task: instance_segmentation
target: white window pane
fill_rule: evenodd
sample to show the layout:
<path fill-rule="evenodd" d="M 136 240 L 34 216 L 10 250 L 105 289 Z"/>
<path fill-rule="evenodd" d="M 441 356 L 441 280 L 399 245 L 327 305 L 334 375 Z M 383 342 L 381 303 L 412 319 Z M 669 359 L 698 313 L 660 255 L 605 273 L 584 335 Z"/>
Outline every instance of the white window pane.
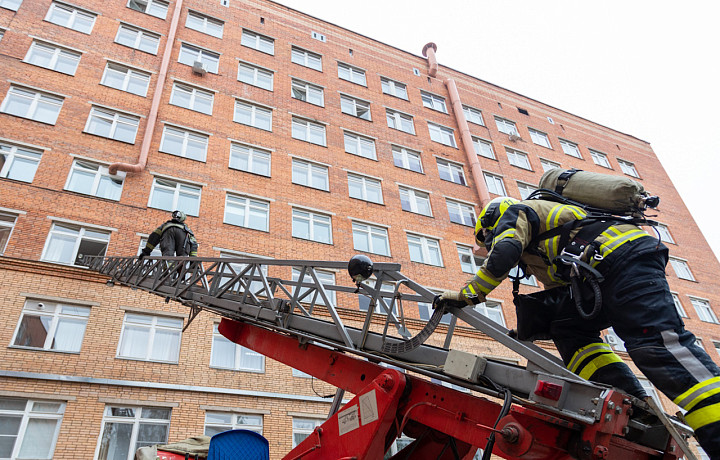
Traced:
<path fill-rule="evenodd" d="M 45 419 L 32 418 L 28 420 L 18 458 L 28 458 L 47 459 L 51 458 L 51 453 L 52 443 L 55 437 L 58 420 L 52 419 L 45 420 Z"/>

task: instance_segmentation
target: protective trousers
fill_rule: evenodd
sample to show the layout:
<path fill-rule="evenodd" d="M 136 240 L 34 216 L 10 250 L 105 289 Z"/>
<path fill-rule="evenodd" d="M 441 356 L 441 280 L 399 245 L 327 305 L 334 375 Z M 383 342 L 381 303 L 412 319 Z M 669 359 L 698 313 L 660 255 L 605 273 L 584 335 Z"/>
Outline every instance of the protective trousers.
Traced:
<path fill-rule="evenodd" d="M 173 226 L 166 228 L 162 234 L 160 244 L 160 248 L 163 256 L 176 256 L 180 257 L 189 255 L 186 249 L 186 244 L 188 236 L 186 232 L 181 228 Z"/>
<path fill-rule="evenodd" d="M 592 320 L 580 320 L 573 305 L 563 305 L 560 312 L 551 325 L 551 335 L 567 367 L 574 372 L 588 379 L 612 385 L 641 398 L 645 392 L 630 370 L 600 337 L 599 331 L 610 325 L 624 342 L 630 357 L 652 384 L 687 412 L 685 416 L 703 450 L 714 460 L 720 460 L 720 370 L 704 350 L 697 345 L 695 336 L 686 329 L 677 311 L 665 276 L 666 252 L 655 251 L 622 261 L 622 267 L 611 267 L 602 286 L 603 302 L 601 315 Z"/>

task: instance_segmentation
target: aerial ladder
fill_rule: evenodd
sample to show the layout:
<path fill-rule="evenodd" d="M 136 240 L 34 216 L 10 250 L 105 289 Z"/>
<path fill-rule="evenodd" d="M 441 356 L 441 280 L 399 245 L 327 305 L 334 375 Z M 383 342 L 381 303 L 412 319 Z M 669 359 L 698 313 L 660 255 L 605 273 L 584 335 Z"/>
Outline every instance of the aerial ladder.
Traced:
<path fill-rule="evenodd" d="M 108 285 L 118 284 L 146 291 L 183 304 L 190 308 L 186 329 L 202 310 L 222 316 L 219 332 L 232 341 L 337 387 L 327 420 L 283 458 L 289 460 L 336 459 L 381 459 L 401 434 L 415 439 L 391 459 L 472 459 L 481 448 L 485 460 L 492 454 L 509 459 L 694 459 L 685 441 L 692 432 L 675 418 L 668 418 L 662 411 L 609 386 L 589 382 L 570 372 L 556 356 L 535 344 L 510 338 L 507 329 L 471 308 L 436 308 L 425 326 L 414 337 L 408 328 L 408 308 L 419 303 L 432 304 L 436 294 L 404 275 L 397 263 L 374 263 L 364 256 L 356 256 L 349 262 L 237 258 L 155 257 L 85 257 L 88 268 L 109 276 Z M 528 360 L 523 366 L 486 356 L 451 349 L 458 319 Z M 444 339 L 441 347 L 427 343 L 445 314 L 452 313 Z M 346 285 L 323 281 L 317 271 L 349 271 L 351 281 Z M 368 307 L 363 321 L 348 320 L 348 304 L 356 314 L 359 297 L 364 297 Z M 292 269 L 299 270 L 299 277 L 286 277 Z M 355 395 L 347 401 L 345 392 Z"/>

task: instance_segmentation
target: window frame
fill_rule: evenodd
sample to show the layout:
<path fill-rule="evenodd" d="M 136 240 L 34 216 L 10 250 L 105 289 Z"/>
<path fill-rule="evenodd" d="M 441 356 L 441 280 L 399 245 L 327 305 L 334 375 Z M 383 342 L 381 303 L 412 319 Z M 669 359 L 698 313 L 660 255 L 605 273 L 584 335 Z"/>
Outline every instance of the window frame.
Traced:
<path fill-rule="evenodd" d="M 466 178 L 464 174 L 464 166 L 447 160 L 436 157 L 436 162 L 438 167 L 439 175 L 440 179 L 460 185 L 464 186 L 468 186 Z M 458 180 L 454 180 L 454 179 L 457 174 Z M 450 177 L 448 178 L 442 177 L 444 175 Z M 448 169 L 444 172 L 443 168 Z"/>
<path fill-rule="evenodd" d="M 655 227 L 659 236 L 661 241 L 665 243 L 677 244 L 672 237 L 672 235 L 669 230 L 669 226 L 662 223 L 658 223 Z"/>
<path fill-rule="evenodd" d="M 189 9 L 186 19 L 185 26 L 186 28 L 198 31 L 205 34 L 221 39 L 223 38 L 225 22 L 221 20 L 202 13 L 191 9 Z M 190 25 L 190 19 L 192 16 L 194 20 L 202 21 L 202 27 L 195 27 L 196 24 Z M 213 33 L 214 31 L 207 26 L 210 24 L 214 24 L 215 26 L 219 26 L 219 33 Z"/>
<path fill-rule="evenodd" d="M 327 285 L 334 286 L 337 284 L 335 271 L 322 269 L 315 269 L 315 273 L 323 287 Z M 299 302 L 307 303 L 311 303 L 313 297 L 315 300 L 314 305 L 328 306 L 318 290 L 315 290 L 315 292 L 303 298 Z M 337 306 L 337 292 L 334 290 L 326 289 L 326 293 L 332 305 Z M 292 267 L 291 274 L 291 280 L 295 282 L 299 281 L 302 269 L 297 267 Z M 312 288 L 299 286 L 292 286 L 291 292 L 294 297 L 295 290 L 299 288 L 298 299 Z M 310 278 L 312 283 L 312 276 L 307 270 L 303 278 L 303 283 Z"/>
<path fill-rule="evenodd" d="M 188 215 L 197 217 L 199 213 L 200 204 L 202 196 L 202 188 L 201 186 L 159 176 L 154 176 L 147 207 L 168 211 L 172 211 L 181 207 L 179 203 L 182 194 L 185 193 L 185 199 L 197 197 L 196 204 L 196 208 L 192 210 L 186 208 L 186 206 L 182 206 L 184 212 Z M 159 207 L 159 205 L 153 205 L 153 199 L 158 188 L 167 192 L 173 190 L 173 201 L 167 208 Z M 165 182 L 166 184 L 161 184 L 157 181 Z M 172 188 L 168 184 L 175 184 Z M 183 186 L 186 190 L 181 190 Z"/>
<path fill-rule="evenodd" d="M 401 82 L 386 77 L 380 76 L 381 83 L 381 87 L 382 93 L 408 101 L 407 85 Z M 404 93 L 404 97 L 401 95 L 396 94 L 399 86 Z"/>
<path fill-rule="evenodd" d="M 691 271 L 687 260 L 675 257 L 670 256 L 669 261 L 677 277 L 680 279 L 691 281 L 697 281 Z M 684 274 L 686 276 L 680 276 Z M 684 273 L 687 272 L 687 275 Z"/>
<path fill-rule="evenodd" d="M 618 158 L 616 158 L 622 172 L 627 175 L 634 178 L 640 178 L 639 174 L 636 167 L 634 163 Z"/>
<path fill-rule="evenodd" d="M 349 172 L 347 173 L 348 179 L 348 185 L 349 197 L 352 198 L 382 205 L 384 204 L 382 189 L 382 182 L 378 179 L 356 173 Z M 378 201 L 373 200 L 368 198 L 369 194 L 368 192 L 371 187 L 376 187 L 377 191 Z M 351 184 L 353 181 L 358 185 L 357 187 L 360 191 L 360 196 L 354 196 Z"/>
<path fill-rule="evenodd" d="M 4 178 L 29 183 L 33 181 L 43 155 L 43 151 L 37 150 L 14 144 L 8 142 L 0 141 L 0 156 L 4 156 L 3 160 L 3 164 L 0 168 L 0 178 Z M 30 165 L 34 168 L 28 180 L 25 180 L 28 178 L 23 167 Z M 13 177 L 10 176 L 14 169 Z"/>
<path fill-rule="evenodd" d="M 233 117 L 233 121 L 242 125 L 248 126 L 270 132 L 272 132 L 273 111 L 271 108 L 255 103 L 239 99 L 235 99 Z M 239 109 L 240 105 L 249 108 L 250 122 L 246 123 L 238 120 Z M 258 115 L 269 116 L 268 125 L 266 128 L 258 122 Z"/>
<path fill-rule="evenodd" d="M 295 45 L 291 45 L 291 62 L 317 71 L 322 72 L 322 55 L 305 49 Z M 313 64 L 312 58 L 316 60 L 317 64 Z"/>
<path fill-rule="evenodd" d="M 73 302 L 41 301 L 31 298 L 26 298 L 23 307 L 10 343 L 12 348 L 20 348 L 29 350 L 71 354 L 80 354 L 91 312 L 91 307 L 86 305 L 71 304 Z M 17 344 L 23 323 L 23 319 L 27 316 L 50 319 L 46 329 L 46 336 L 42 346 L 37 346 Z M 70 349 L 52 348 L 58 339 L 59 327 L 63 321 L 77 324 L 82 323 L 82 332 L 79 332 L 79 328 L 73 331 L 67 331 L 66 334 L 79 335 L 79 343 L 77 349 Z M 68 312 L 63 312 L 63 307 L 69 307 Z M 71 309 L 76 309 L 78 313 L 72 314 Z M 52 306 L 52 311 L 48 310 L 48 306 Z M 85 314 L 79 314 L 82 310 Z"/>
<path fill-rule="evenodd" d="M 671 292 L 671 293 L 675 307 L 680 317 L 684 318 L 688 318 L 689 317 L 685 310 L 683 305 L 678 294 L 674 292 Z"/>
<path fill-rule="evenodd" d="M 521 199 L 522 200 L 526 199 L 529 195 L 538 189 L 538 187 L 524 182 L 518 181 L 516 181 L 520 195 Z M 528 193 L 527 189 L 532 189 Z M 525 193 L 522 192 L 525 190 Z"/>
<path fill-rule="evenodd" d="M 107 61 L 100 83 L 101 85 L 140 96 L 146 97 L 149 87 L 150 80 L 152 75 L 151 73 L 136 69 L 123 64 L 118 63 L 111 61 Z M 111 71 L 119 75 L 121 73 L 119 69 L 125 69 L 123 80 L 122 84 L 118 87 L 107 83 L 108 72 Z M 130 83 L 133 78 L 137 81 L 144 80 L 144 90 L 142 93 L 130 91 Z"/>
<path fill-rule="evenodd" d="M 523 169 L 533 171 L 528 154 L 519 150 L 515 149 L 505 146 L 506 154 L 508 158 L 509 163 L 513 166 Z"/>
<path fill-rule="evenodd" d="M 212 434 L 208 434 L 208 427 L 214 428 L 215 434 L 219 434 L 221 432 L 240 429 L 252 431 L 262 436 L 264 427 L 264 419 L 263 414 L 249 413 L 245 413 L 233 410 L 231 411 L 206 410 L 203 427 L 203 432 L 205 436 L 212 436 Z M 231 418 L 229 423 L 217 422 L 208 422 L 208 415 L 221 415 L 226 414 L 230 416 Z M 253 420 L 259 420 L 259 423 L 242 423 L 240 418 L 247 418 Z"/>
<path fill-rule="evenodd" d="M 612 169 L 609 159 L 608 155 L 602 152 L 592 149 L 588 149 L 592 158 L 594 163 L 599 166 L 609 169 Z"/>
<path fill-rule="evenodd" d="M 532 142 L 537 145 L 550 149 L 552 149 L 552 145 L 550 141 L 549 137 L 546 133 L 530 127 L 526 128 L 528 129 Z"/>
<path fill-rule="evenodd" d="M 494 149 L 492 142 L 482 138 L 475 136 L 471 136 L 475 153 L 479 156 L 493 160 L 497 160 Z M 484 154 L 488 150 L 489 148 L 489 155 Z M 483 150 L 482 146 L 486 146 L 487 149 Z"/>
<path fill-rule="evenodd" d="M 229 164 L 228 168 L 268 177 L 271 177 L 272 165 L 272 151 L 240 143 L 240 142 L 231 141 Z M 245 154 L 239 150 L 242 149 L 247 149 L 247 160 L 248 168 L 246 169 L 234 165 L 233 159 Z M 267 166 L 267 173 L 264 172 L 264 169 L 255 169 L 255 163 L 264 164 L 265 163 L 259 160 L 266 160 Z M 243 161 L 241 157 L 235 164 L 239 161 Z"/>
<path fill-rule="evenodd" d="M 115 358 L 118 359 L 158 363 L 175 364 L 179 363 L 180 352 L 182 345 L 182 335 L 183 319 L 170 316 L 165 316 L 160 314 L 144 313 L 140 313 L 132 311 L 125 311 L 122 327 Z M 132 339 L 126 337 L 126 331 L 128 327 L 133 327 L 137 329 L 149 330 L 147 341 L 144 345 L 144 357 L 134 356 L 129 353 L 123 354 L 124 345 Z M 176 350 L 169 349 L 165 354 L 172 355 L 168 360 L 153 357 L 156 336 L 160 331 L 176 333 L 177 341 L 177 346 Z M 151 322 L 128 321 L 128 317 L 148 317 Z M 160 319 L 168 321 L 175 320 L 176 326 L 158 324 Z M 137 338 L 133 342 L 138 343 Z"/>
<path fill-rule="evenodd" d="M 315 428 L 321 425 L 325 421 L 322 419 L 318 419 L 303 417 L 292 417 L 292 445 L 294 449 L 296 447 L 309 436 L 311 435 Z M 296 421 L 301 422 L 299 421 L 306 422 L 313 424 L 313 428 L 296 428 Z M 296 435 L 304 435 L 302 439 L 296 439 Z"/>
<path fill-rule="evenodd" d="M 352 220 L 353 250 L 390 257 L 391 255 L 389 236 L 387 228 L 369 223 Z M 385 246 L 382 250 L 375 247 L 376 245 L 375 241 L 378 241 L 382 239 Z M 360 238 L 364 239 L 364 245 L 357 245 Z M 362 248 L 367 247 L 367 249 Z"/>
<path fill-rule="evenodd" d="M 66 47 L 38 39 L 34 39 L 31 44 L 22 62 L 69 75 L 74 76 L 82 56 L 82 52 L 77 51 Z M 44 65 L 38 62 L 33 62 L 35 58 L 41 57 L 33 54 L 36 50 L 39 54 L 41 48 L 45 48 L 45 52 L 51 51 L 48 65 Z M 65 58 L 74 62 L 74 66 L 71 72 L 58 69 L 57 67 L 64 52 Z"/>
<path fill-rule="evenodd" d="M 144 29 L 121 22 L 119 25 L 114 41 L 115 43 L 140 51 L 157 56 L 161 35 Z M 119 41 L 121 36 L 121 31 L 128 32 L 133 32 L 135 35 L 134 42 L 132 45 L 128 42 Z M 154 40 L 154 48 L 151 52 L 143 47 L 143 42 L 147 45 Z"/>
<path fill-rule="evenodd" d="M 11 212 L 4 211 L 0 211 L 0 255 L 4 254 L 18 220 L 19 215 L 15 213 Z M 4 231 L 9 228 L 9 231 L 6 232 L 6 236 L 4 238 L 3 235 Z M 10 222 L 10 218 L 12 218 L 12 222 Z"/>
<path fill-rule="evenodd" d="M 0 8 L 8 9 L 8 10 L 16 12 L 22 4 L 23 0 L 0 0 Z M 2 36 L 1 30 L 0 31 L 0 40 Z"/>
<path fill-rule="evenodd" d="M 697 314 L 699 319 L 704 322 L 715 324 L 720 324 L 720 322 L 709 301 L 709 300 L 693 296 L 689 296 L 691 303 Z"/>
<path fill-rule="evenodd" d="M 121 197 L 124 184 L 124 180 L 126 176 L 126 172 L 122 171 L 118 171 L 114 176 L 109 173 L 109 167 L 103 164 L 80 158 L 74 158 L 65 184 L 63 189 L 69 191 L 86 195 L 115 201 L 119 201 Z M 77 171 L 81 173 L 89 174 L 88 171 L 91 171 L 90 166 L 96 167 L 91 187 L 91 193 L 86 193 L 78 190 L 74 190 L 70 188 L 72 181 L 73 174 Z M 116 183 L 119 178 L 120 182 L 119 190 L 116 198 L 109 196 L 100 196 L 98 192 L 102 183 L 106 177 L 112 182 Z"/>
<path fill-rule="evenodd" d="M 93 105 L 90 110 L 86 124 L 83 132 L 89 134 L 129 144 L 134 145 L 137 137 L 139 126 L 140 117 L 113 109 Z M 109 135 L 108 136 L 90 131 L 95 116 L 106 122 L 110 120 L 112 114 L 112 118 Z M 113 137 L 118 133 L 118 127 L 121 123 L 127 126 L 132 126 L 130 120 L 135 121 L 133 139 L 134 140 L 130 141 Z M 120 122 L 121 117 L 124 119 Z"/>
<path fill-rule="evenodd" d="M 159 150 L 161 152 L 179 157 L 189 159 L 195 161 L 206 162 L 209 145 L 209 135 L 173 125 L 165 124 L 163 128 Z M 177 152 L 171 150 L 166 143 L 168 136 L 173 136 L 176 140 L 181 138 L 181 150 Z M 196 157 L 188 155 L 189 147 L 191 141 L 198 145 L 202 142 L 203 146 L 202 154 Z"/>
<path fill-rule="evenodd" d="M 60 400 L 45 400 L 32 398 L 10 397 L 0 397 L 2 399 L 24 401 L 24 407 L 22 410 L 18 409 L 0 409 L 0 421 L 4 418 L 20 418 L 18 429 L 10 454 L 10 458 L 14 459 L 19 458 L 29 458 L 24 455 L 20 457 L 24 443 L 28 435 L 27 431 L 31 420 L 56 420 L 57 422 L 47 450 L 49 456 L 43 457 L 33 456 L 32 458 L 44 458 L 49 459 L 53 458 L 59 436 L 60 429 L 63 421 L 67 402 Z M 37 402 L 40 405 L 58 405 L 54 413 L 47 410 L 41 410 L 33 411 Z M 29 436 L 27 439 L 32 442 L 37 436 Z"/>
<path fill-rule="evenodd" d="M 494 117 L 498 131 L 505 134 L 510 135 L 519 136 L 519 132 L 517 128 L 517 124 L 513 121 L 496 115 Z"/>
<path fill-rule="evenodd" d="M 375 140 L 372 138 L 349 131 L 343 129 L 343 134 L 344 148 L 346 153 L 368 159 L 377 161 L 377 154 Z M 363 154 L 364 150 L 369 150 L 369 154 Z M 363 146 L 370 146 L 367 148 L 363 150 Z M 348 149 L 348 146 L 352 146 L 352 149 Z M 354 149 L 356 151 L 350 151 Z"/>
<path fill-rule="evenodd" d="M 475 226 L 476 215 L 474 206 L 460 201 L 445 197 L 446 204 L 449 216 L 451 222 L 474 228 Z M 454 215 L 459 216 L 459 220 L 453 218 Z M 458 208 L 451 210 L 451 206 Z"/>
<path fill-rule="evenodd" d="M 102 452 L 104 434 L 108 423 L 128 425 L 132 423 L 130 439 L 128 442 L 128 460 L 139 448 L 138 434 L 141 425 L 148 425 L 155 426 L 162 425 L 166 427 L 165 436 L 165 440 L 160 443 L 168 443 L 172 410 L 170 407 L 163 407 L 151 406 L 152 402 L 148 401 L 149 405 L 129 405 L 107 404 L 103 410 L 103 415 L 101 425 L 101 429 L 94 458 L 100 460 L 106 460 L 100 456 Z M 152 410 L 154 409 L 167 410 L 168 414 L 167 419 L 151 418 L 142 417 L 144 409 Z M 132 417 L 112 415 L 112 409 L 132 409 L 134 414 Z M 155 441 L 150 444 L 157 444 Z"/>
<path fill-rule="evenodd" d="M 295 157 L 293 157 L 291 163 L 291 183 L 302 186 L 324 191 L 329 192 L 329 167 L 323 164 Z M 321 175 L 324 181 L 322 188 L 314 185 L 314 178 L 318 177 L 318 173 Z M 301 167 L 305 171 L 300 171 Z"/>
<path fill-rule="evenodd" d="M 362 86 L 367 87 L 367 83 L 366 70 L 338 61 L 338 78 Z M 343 72 L 347 72 L 347 76 L 343 76 Z"/>
<path fill-rule="evenodd" d="M 450 147 L 457 148 L 457 144 L 454 133 L 453 129 L 439 124 L 428 121 L 427 123 L 431 140 Z"/>
<path fill-rule="evenodd" d="M 474 310 L 491 320 L 496 322 L 502 326 L 506 328 L 506 324 L 502 307 L 502 302 L 496 300 L 486 299 L 486 301 L 478 304 L 474 306 Z M 499 312 L 500 317 L 502 321 L 498 322 L 487 312 L 494 311 Z"/>
<path fill-rule="evenodd" d="M 162 0 L 147 0 L 147 5 L 144 10 L 130 6 L 135 0 L 129 0 L 126 6 L 131 9 L 145 14 L 159 18 L 165 20 L 167 16 L 167 14 L 169 7 L 169 3 Z M 154 7 L 164 8 L 163 15 L 155 14 L 149 10 Z"/>
<path fill-rule="evenodd" d="M 462 244 L 456 243 L 456 247 L 461 267 L 461 272 L 475 275 L 481 266 L 482 266 L 484 259 L 476 257 L 471 246 L 467 246 Z M 471 271 L 467 271 L 465 268 L 468 264 Z M 467 257 L 468 261 L 463 261 L 463 256 Z"/>
<path fill-rule="evenodd" d="M 386 107 L 386 121 L 389 128 L 393 129 L 410 134 L 416 135 L 416 131 L 414 125 L 414 118 L 413 116 L 397 110 Z M 402 129 L 405 125 L 404 126 L 403 122 L 409 123 L 409 130 Z"/>
<path fill-rule="evenodd" d="M 562 168 L 561 164 L 553 161 L 542 158 L 540 158 L 540 163 L 544 173 L 552 169 L 558 168 Z"/>
<path fill-rule="evenodd" d="M 324 107 L 324 88 L 318 85 L 313 84 L 296 78 L 291 78 L 291 97 L 294 99 L 309 103 L 320 107 Z M 296 91 L 304 91 L 304 98 L 296 96 Z"/>
<path fill-rule="evenodd" d="M 332 215 L 310 210 L 304 208 L 292 207 L 292 237 L 308 241 L 318 242 L 319 243 L 333 245 Z M 316 238 L 316 233 L 315 229 L 317 225 L 327 222 L 328 229 L 329 241 L 324 241 L 321 239 Z M 308 237 L 296 235 L 296 219 L 300 219 L 307 220 L 308 224 Z M 299 212 L 307 215 L 305 216 L 298 216 Z"/>
<path fill-rule="evenodd" d="M 173 83 L 169 100 L 169 104 L 208 115 L 212 115 L 214 104 L 214 100 L 215 92 L 201 88 L 182 82 L 176 80 Z M 197 107 L 198 100 L 202 100 L 203 98 L 209 102 L 209 111 L 201 110 L 204 107 Z M 182 105 L 181 101 L 177 101 L 178 94 L 183 93 L 188 97 L 188 105 Z"/>
<path fill-rule="evenodd" d="M 269 231 L 270 201 L 236 193 L 227 192 L 226 194 L 223 218 L 223 223 L 244 228 L 267 232 Z M 228 220 L 228 210 L 231 204 L 238 209 L 242 208 L 242 213 L 233 213 L 242 217 L 243 223 L 232 222 Z M 252 221 L 253 211 L 255 216 L 262 215 L 263 221 L 263 225 L 259 227 L 251 225 Z"/>
<path fill-rule="evenodd" d="M 270 37 L 253 31 L 249 29 L 243 28 L 241 35 L 241 45 L 260 52 L 274 56 L 274 45 L 275 39 Z M 255 42 L 251 44 L 251 40 Z"/>
<path fill-rule="evenodd" d="M 368 121 L 372 121 L 370 105 L 371 106 L 370 102 L 345 94 L 340 93 L 341 112 L 348 115 Z M 361 114 L 360 109 L 364 109 L 365 110 L 364 114 Z"/>
<path fill-rule="evenodd" d="M 503 177 L 499 175 L 483 171 L 483 175 L 487 187 L 489 192 L 500 196 L 507 196 L 507 190 L 504 183 Z M 500 193 L 493 190 L 497 190 L 497 185 L 499 183 L 501 188 Z M 494 181 L 494 186 L 490 187 L 492 186 L 488 182 L 489 179 Z"/>
<path fill-rule="evenodd" d="M 327 139 L 326 126 L 323 124 L 315 122 L 305 118 L 297 117 L 293 116 L 291 120 L 291 137 L 294 139 L 325 147 L 327 146 Z M 310 134 L 313 132 L 319 132 L 320 128 L 322 131 L 322 143 L 314 142 L 311 138 Z M 301 124 L 302 125 L 304 138 L 296 136 L 296 133 L 300 133 Z M 298 131 L 295 131 L 297 127 Z"/>
<path fill-rule="evenodd" d="M 93 13 L 88 10 L 83 9 L 67 3 L 56 1 L 52 1 L 44 20 L 57 25 L 89 35 L 91 34 L 94 27 L 95 22 L 97 18 L 97 14 Z M 60 9 L 70 13 L 67 24 L 58 23 L 59 19 L 54 20 L 52 19 L 56 9 Z M 89 28 L 86 30 L 76 27 L 79 16 L 84 16 L 86 19 L 91 17 Z"/>
<path fill-rule="evenodd" d="M 416 189 L 403 185 L 398 185 L 399 195 L 401 203 L 401 209 L 404 211 L 429 217 L 433 217 L 433 215 L 429 192 Z M 427 211 L 423 212 L 426 207 Z"/>
<path fill-rule="evenodd" d="M 414 233 L 406 232 L 410 260 L 413 262 L 440 267 L 444 267 L 443 262 L 440 244 L 440 240 L 434 237 L 431 237 Z M 413 252 L 410 248 L 411 243 L 410 238 L 418 240 L 413 243 L 419 246 L 421 259 L 413 258 Z M 431 252 L 431 249 L 436 249 L 438 260 L 437 264 L 433 263 Z M 435 246 L 432 248 L 429 246 Z"/>
<path fill-rule="evenodd" d="M 422 162 L 421 152 L 414 150 L 395 144 L 391 144 L 391 150 L 393 154 L 393 162 L 395 166 L 404 169 L 422 174 L 424 174 L 424 170 Z M 417 163 L 419 166 L 419 170 L 413 169 L 411 164 L 410 157 L 416 157 Z M 401 164 L 397 164 L 399 159 Z"/>
<path fill-rule="evenodd" d="M 192 67 L 195 62 L 199 61 L 203 64 L 203 68 L 210 73 L 218 74 L 219 70 L 219 65 L 220 53 L 215 52 L 186 42 L 181 42 L 181 46 L 178 55 L 178 63 Z M 189 60 L 186 58 L 192 58 Z"/>
<path fill-rule="evenodd" d="M 0 112 L 50 125 L 55 125 L 64 104 L 65 97 L 48 92 L 38 90 L 20 85 L 11 84 L 9 87 L 5 97 L 0 106 Z M 18 103 L 18 98 L 22 98 L 19 102 L 30 101 L 25 114 L 13 113 L 8 110 L 8 106 L 13 102 Z M 41 103 L 43 104 L 42 109 L 46 111 L 50 108 L 56 110 L 54 114 L 54 119 L 46 121 L 35 117 L 38 116 L 38 109 Z M 32 98 L 28 97 L 32 93 Z"/>
<path fill-rule="evenodd" d="M 94 227 L 77 224 L 71 224 L 60 221 L 53 221 L 44 245 L 40 260 L 47 262 L 69 265 L 78 266 L 78 261 L 81 257 L 80 249 L 83 244 L 87 242 L 94 243 L 105 243 L 105 249 L 100 253 L 95 255 L 104 256 L 106 253 L 109 245 L 111 233 L 110 231 Z M 57 237 L 60 242 L 63 237 L 68 241 L 73 238 L 72 261 L 65 261 L 61 259 L 50 259 L 51 244 Z M 93 236 L 103 234 L 108 238 L 103 239 L 98 236 Z M 57 228 L 65 228 L 65 232 Z M 90 232 L 95 235 L 87 235 Z"/>
<path fill-rule="evenodd" d="M 480 126 L 486 126 L 484 122 L 484 118 L 481 110 L 464 104 L 463 103 L 462 108 L 463 112 L 467 121 L 476 124 Z"/>
<path fill-rule="evenodd" d="M 420 90 L 421 98 L 423 106 L 432 110 L 447 114 L 448 113 L 446 101 L 444 97 L 425 91 Z"/>
<path fill-rule="evenodd" d="M 238 61 L 238 67 L 237 80 L 242 83 L 246 84 L 270 91 L 274 91 L 274 71 L 245 61 Z M 252 81 L 241 78 L 241 67 L 254 71 Z M 262 74 L 267 77 L 269 74 L 269 87 L 266 85 L 260 84 L 260 80 L 259 76 Z"/>
<path fill-rule="evenodd" d="M 223 336 L 218 330 L 218 323 L 213 323 L 213 329 L 211 345 L 211 355 L 209 365 L 210 369 L 226 370 L 260 374 L 264 374 L 266 370 L 266 361 L 265 356 L 250 349 L 233 342 Z M 220 364 L 216 361 L 217 340 L 222 342 L 226 346 L 234 345 L 234 354 L 232 367 L 227 367 Z M 262 365 L 254 367 L 250 365 L 248 356 L 259 360 Z"/>
<path fill-rule="evenodd" d="M 565 154 L 579 159 L 583 159 L 583 157 L 578 144 L 562 138 L 557 138 L 560 144 L 562 149 Z"/>

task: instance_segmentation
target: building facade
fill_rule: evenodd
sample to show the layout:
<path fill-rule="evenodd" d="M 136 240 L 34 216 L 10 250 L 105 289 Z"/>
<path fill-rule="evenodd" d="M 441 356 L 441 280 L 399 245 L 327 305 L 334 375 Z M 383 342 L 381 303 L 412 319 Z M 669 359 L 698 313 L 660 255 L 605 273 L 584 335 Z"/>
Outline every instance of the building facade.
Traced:
<path fill-rule="evenodd" d="M 183 210 L 200 243 L 199 256 L 345 260 L 360 251 L 374 260 L 400 262 L 406 275 L 434 290 L 457 288 L 478 268 L 471 251 L 474 221 L 486 189 L 490 196 L 527 197 L 547 168 L 568 167 L 633 177 L 663 199 L 658 213 L 660 235 L 672 254 L 667 273 L 679 313 L 716 362 L 720 362 L 718 262 L 648 143 L 441 65 L 435 73 L 426 59 L 267 0 L 118 0 L 108 1 L 0 0 L 0 254 L 1 306 L 6 318 L 0 330 L 0 419 L 10 430 L 0 436 L 0 458 L 125 459 L 138 447 L 241 427 L 257 430 L 270 440 L 271 458 L 280 458 L 326 417 L 334 388 L 225 340 L 216 330 L 218 318 L 203 313 L 183 332 L 187 308 L 139 291 L 105 285 L 105 279 L 81 267 L 83 255 L 137 255 L 148 235 L 176 209 Z M 455 332 L 455 347 L 523 362 L 462 323 Z M 479 310 L 509 328 L 515 325 L 509 286 L 501 286 Z M 362 305 L 339 305 L 347 321 L 363 321 Z M 431 312 L 419 305 L 410 324 L 419 330 Z M 325 272 L 328 282 L 352 285 L 346 272 Z M 462 110 L 453 111 L 448 79 L 455 83 Z M 606 338 L 623 357 L 622 344 L 610 333 Z M 662 397 L 666 411 L 675 412 L 674 404 Z M 292 272 L 271 275 L 292 278 Z"/>

